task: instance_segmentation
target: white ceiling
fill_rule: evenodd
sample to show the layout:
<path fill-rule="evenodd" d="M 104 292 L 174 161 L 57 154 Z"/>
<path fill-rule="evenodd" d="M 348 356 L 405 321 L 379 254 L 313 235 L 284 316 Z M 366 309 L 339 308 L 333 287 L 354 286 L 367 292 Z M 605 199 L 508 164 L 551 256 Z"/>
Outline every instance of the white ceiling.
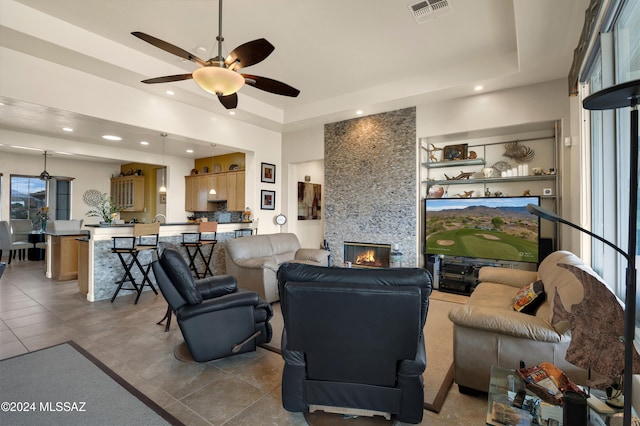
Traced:
<path fill-rule="evenodd" d="M 236 119 L 282 132 L 354 117 L 357 108 L 368 114 L 461 96 L 472 96 L 474 86 L 483 85 L 486 92 L 562 78 L 566 78 L 582 27 L 587 0 L 449 0 L 453 13 L 421 24 L 416 23 L 408 7 L 414 0 L 226 0 L 223 5 L 223 55 L 246 41 L 264 37 L 275 46 L 275 50 L 266 60 L 242 71 L 279 80 L 298 88 L 302 93 L 296 98 L 278 96 L 245 86 L 240 91 Z M 142 31 L 189 51 L 205 59 L 216 55 L 215 39 L 218 32 L 218 2 L 212 0 L 0 0 L 0 46 L 164 96 L 167 89 L 174 90 L 176 100 L 221 114 L 227 114 L 215 97 L 199 89 L 193 80 L 145 86 L 140 79 L 190 72 L 198 67 L 131 36 L 131 31 Z M 95 137 L 112 127 L 140 138 L 158 138 L 158 133 L 27 103 L 5 97 L 0 91 L 0 101 L 4 102 L 0 116 L 0 129 L 23 130 L 47 135 L 58 121 L 81 121 L 92 131 L 72 137 L 91 143 L 104 143 Z M 183 140 L 209 155 L 211 146 L 195 141 Z M 195 50 L 200 46 L 207 48 L 206 54 Z"/>

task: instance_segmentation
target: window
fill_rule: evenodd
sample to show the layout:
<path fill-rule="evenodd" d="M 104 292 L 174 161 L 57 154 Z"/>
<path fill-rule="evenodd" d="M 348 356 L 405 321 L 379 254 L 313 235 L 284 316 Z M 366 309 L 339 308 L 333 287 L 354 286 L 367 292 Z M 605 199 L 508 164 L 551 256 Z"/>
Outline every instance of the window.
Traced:
<path fill-rule="evenodd" d="M 592 206 L 591 225 L 593 232 L 612 242 L 626 251 L 628 238 L 629 178 L 629 158 L 631 154 L 629 144 L 629 108 L 621 108 L 616 110 L 594 111 L 589 112 L 590 125 L 588 138 L 591 144 L 591 166 Z M 609 3 L 609 10 L 605 11 L 602 27 L 593 29 L 597 39 L 594 48 L 585 62 L 592 64 L 581 77 L 583 97 L 607 87 L 640 78 L 640 2 L 628 0 L 620 0 Z M 612 288 L 619 298 L 624 300 L 626 279 L 625 275 L 627 263 L 625 259 L 603 244 L 592 239 L 592 266 Z M 636 311 L 636 328 L 640 327 L 640 312 Z"/>
<path fill-rule="evenodd" d="M 40 220 L 38 215 L 39 209 L 48 205 L 50 208 L 50 219 L 59 219 L 66 220 L 71 219 L 71 178 L 67 179 L 52 179 L 48 181 L 43 181 L 37 176 L 28 176 L 12 175 L 10 181 L 10 190 L 11 194 L 10 207 L 10 219 L 31 219 L 35 226 Z"/>
<path fill-rule="evenodd" d="M 37 177 L 31 176 L 26 176 L 12 175 L 10 179 L 10 219 L 30 219 L 35 222 L 38 218 L 39 209 L 47 205 L 46 200 L 46 182 L 41 180 Z"/>

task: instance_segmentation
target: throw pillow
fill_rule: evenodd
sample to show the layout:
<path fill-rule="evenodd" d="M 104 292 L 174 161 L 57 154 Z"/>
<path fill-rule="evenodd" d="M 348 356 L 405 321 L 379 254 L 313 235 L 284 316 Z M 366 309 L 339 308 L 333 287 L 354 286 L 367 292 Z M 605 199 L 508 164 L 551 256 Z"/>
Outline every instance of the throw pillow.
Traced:
<path fill-rule="evenodd" d="M 546 298 L 542 281 L 538 280 L 525 286 L 519 290 L 515 297 L 513 305 L 514 310 L 520 312 L 534 316 L 538 308 Z"/>

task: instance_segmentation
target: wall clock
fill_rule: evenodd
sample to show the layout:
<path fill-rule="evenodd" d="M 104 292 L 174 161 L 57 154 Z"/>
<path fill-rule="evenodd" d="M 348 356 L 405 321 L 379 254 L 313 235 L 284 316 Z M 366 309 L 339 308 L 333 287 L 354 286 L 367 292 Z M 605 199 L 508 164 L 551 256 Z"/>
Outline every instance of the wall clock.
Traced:
<path fill-rule="evenodd" d="M 287 218 L 283 213 L 276 215 L 274 220 L 276 224 L 281 226 L 287 223 Z"/>

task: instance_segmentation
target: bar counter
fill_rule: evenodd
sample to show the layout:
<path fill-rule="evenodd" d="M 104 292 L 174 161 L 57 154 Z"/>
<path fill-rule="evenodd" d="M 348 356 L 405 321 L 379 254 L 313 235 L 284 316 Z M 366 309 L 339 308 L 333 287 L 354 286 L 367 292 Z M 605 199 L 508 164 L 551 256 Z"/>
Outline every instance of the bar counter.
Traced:
<path fill-rule="evenodd" d="M 79 239 L 78 258 L 80 259 L 78 280 L 81 293 L 86 293 L 87 300 L 91 302 L 111 298 L 124 271 L 117 255 L 111 252 L 113 246 L 112 237 L 133 236 L 133 224 L 111 225 L 99 224 L 101 225 L 84 225 L 89 231 L 88 237 Z M 224 241 L 235 237 L 235 231 L 239 229 L 250 229 L 251 223 L 244 222 L 218 223 L 217 239 L 219 243 L 215 245 L 210 265 L 214 274 L 220 274 L 225 272 L 224 255 Z M 190 222 L 160 224 L 159 241 L 172 243 L 180 247 L 184 233 L 191 233 L 198 232 L 199 224 Z M 145 266 L 151 262 L 151 249 L 139 254 L 140 263 Z M 137 283 L 142 282 L 142 275 L 138 269 L 134 267 L 132 273 Z M 135 292 L 122 290 L 118 294 L 118 298 L 123 295 L 133 294 Z M 186 260 L 187 256 L 185 249 L 181 247 L 181 251 Z M 155 279 L 150 272 L 151 279 L 155 287 Z M 145 286 L 144 291 L 150 291 L 149 287 Z"/>

